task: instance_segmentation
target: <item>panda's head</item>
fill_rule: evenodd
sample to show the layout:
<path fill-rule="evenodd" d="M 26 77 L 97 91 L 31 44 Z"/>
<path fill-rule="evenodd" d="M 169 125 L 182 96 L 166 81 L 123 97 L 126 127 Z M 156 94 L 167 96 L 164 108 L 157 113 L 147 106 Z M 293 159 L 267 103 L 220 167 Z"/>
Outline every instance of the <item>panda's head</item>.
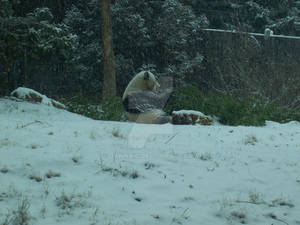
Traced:
<path fill-rule="evenodd" d="M 145 90 L 149 90 L 155 92 L 157 92 L 160 86 L 155 76 L 151 72 L 147 71 L 142 71 L 133 77 L 133 78 L 129 83 L 124 93 L 123 98 L 123 99 L 132 92 L 137 91 Z"/>
<path fill-rule="evenodd" d="M 143 74 L 143 81 L 145 85 L 147 90 L 151 90 L 152 91 L 157 92 L 160 86 L 160 84 L 159 84 L 155 75 L 148 71 L 145 71 Z"/>

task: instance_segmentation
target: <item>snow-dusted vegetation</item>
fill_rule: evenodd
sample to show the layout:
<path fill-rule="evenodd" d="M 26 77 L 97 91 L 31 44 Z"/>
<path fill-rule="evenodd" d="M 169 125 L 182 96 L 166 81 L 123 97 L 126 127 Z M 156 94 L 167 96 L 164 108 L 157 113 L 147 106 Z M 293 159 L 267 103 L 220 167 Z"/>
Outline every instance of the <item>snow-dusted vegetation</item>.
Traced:
<path fill-rule="evenodd" d="M 238 0 L 218 1 L 167 0 L 159 1 L 116 0 L 111 3 L 112 24 L 118 94 L 120 97 L 132 76 L 142 70 L 151 70 L 154 74 L 163 77 L 170 77 L 176 88 L 184 83 L 194 83 L 205 93 L 211 92 L 232 95 L 263 98 L 267 103 L 272 102 L 288 108 L 296 108 L 299 103 L 298 95 L 299 79 L 299 40 L 284 37 L 299 37 L 300 33 L 298 28 L 300 8 L 299 0 L 276 0 L 268 1 L 256 0 L 244 1 Z M 94 99 L 100 99 L 103 85 L 103 54 L 101 30 L 100 2 L 95 0 L 81 1 L 68 0 L 64 2 L 48 0 L 42 1 L 32 0 L 28 4 L 18 1 L 0 0 L 0 29 L 1 35 L 0 50 L 0 95 L 7 95 L 17 87 L 24 86 L 32 88 L 51 97 L 72 97 L 79 93 Z M 268 29 L 273 31 L 272 38 L 264 39 L 264 32 Z M 211 32 L 206 29 L 220 30 L 223 32 Z"/>
<path fill-rule="evenodd" d="M 265 127 L 224 126 L 216 124 L 209 126 L 193 125 L 150 125 L 93 120 L 50 106 L 0 98 L 0 224 L 50 224 L 109 224 L 113 225 L 134 224 L 261 224 L 300 224 L 299 214 L 300 206 L 300 164 L 300 123 L 294 121 L 284 124 L 268 121 Z"/>

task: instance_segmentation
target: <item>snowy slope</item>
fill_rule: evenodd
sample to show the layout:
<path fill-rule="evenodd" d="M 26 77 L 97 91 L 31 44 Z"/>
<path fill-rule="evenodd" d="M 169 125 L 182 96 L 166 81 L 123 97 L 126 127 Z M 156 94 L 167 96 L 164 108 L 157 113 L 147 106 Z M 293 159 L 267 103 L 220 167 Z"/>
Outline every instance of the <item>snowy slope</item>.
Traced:
<path fill-rule="evenodd" d="M 29 220 L 28 224 L 41 225 L 63 224 L 68 225 L 83 225 L 90 224 L 109 225 L 138 224 L 145 225 L 160 224 L 223 225 L 227 224 L 278 225 L 286 224 L 295 225 L 300 224 L 300 123 L 296 122 L 281 124 L 270 122 L 264 127 L 235 127 L 215 125 L 211 126 L 195 126 L 149 125 L 102 121 L 95 121 L 69 112 L 44 105 L 0 99 L 0 224 L 19 224 L 15 221 Z"/>

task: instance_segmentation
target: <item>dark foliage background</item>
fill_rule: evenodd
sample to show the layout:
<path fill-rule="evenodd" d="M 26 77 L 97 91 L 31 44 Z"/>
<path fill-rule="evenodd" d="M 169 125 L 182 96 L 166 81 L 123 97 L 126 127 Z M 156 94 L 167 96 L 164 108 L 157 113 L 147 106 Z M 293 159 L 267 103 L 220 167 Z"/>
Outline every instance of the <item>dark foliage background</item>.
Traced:
<path fill-rule="evenodd" d="M 300 8 L 300 1 L 288 0 L 253 0 L 249 1 L 233 0 L 153 0 L 149 1 L 131 0 L 115 0 L 112 4 L 113 33 L 116 63 L 118 95 L 121 96 L 127 84 L 133 75 L 143 69 L 149 69 L 161 77 L 170 77 L 176 90 L 186 84 L 193 84 L 205 94 L 212 93 L 233 96 L 257 97 L 288 108 L 299 109 L 300 97 L 300 45 L 298 39 L 274 39 L 266 40 L 262 37 L 247 35 L 205 32 L 203 28 L 212 28 L 263 33 L 265 28 L 271 28 L 275 34 L 292 35 L 300 35 L 295 25 L 299 20 Z M 71 97 L 79 93 L 97 101 L 101 98 L 102 82 L 102 62 L 100 0 L 62 0 L 58 1 L 48 0 L 34 0 L 30 1 L 20 0 L 0 0 L 0 95 L 6 95 L 19 86 L 30 87 L 51 97 Z"/>

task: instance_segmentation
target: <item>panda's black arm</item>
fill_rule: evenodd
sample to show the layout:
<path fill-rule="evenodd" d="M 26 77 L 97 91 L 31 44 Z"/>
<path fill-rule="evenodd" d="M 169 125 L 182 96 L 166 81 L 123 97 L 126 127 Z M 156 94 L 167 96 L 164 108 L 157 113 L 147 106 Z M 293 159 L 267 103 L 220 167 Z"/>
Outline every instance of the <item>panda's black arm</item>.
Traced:
<path fill-rule="evenodd" d="M 130 113 L 138 114 L 146 112 L 151 110 L 157 107 L 148 102 L 147 99 L 138 97 L 135 95 L 128 95 L 123 101 L 124 110 Z"/>
<path fill-rule="evenodd" d="M 135 91 L 137 92 L 133 92 L 127 96 L 126 97 L 123 101 L 123 105 L 126 111 L 132 113 L 141 113 L 149 111 L 153 109 L 162 109 L 165 105 L 170 94 L 170 92 L 163 93 L 159 94 L 156 94 L 150 91 Z"/>
<path fill-rule="evenodd" d="M 157 94 L 151 91 L 141 91 L 143 92 L 136 94 L 141 96 L 138 97 L 144 100 L 142 101 L 147 104 L 152 106 L 154 108 L 158 109 L 162 109 L 164 108 L 171 93 L 171 89 L 168 89 L 168 90 L 162 93 Z"/>
<path fill-rule="evenodd" d="M 148 111 L 145 106 L 143 107 L 140 101 L 137 101 L 134 96 L 128 95 L 130 96 L 126 96 L 126 97 L 123 101 L 123 106 L 126 112 L 132 113 L 135 114 L 139 114 Z M 148 108 L 150 108 L 149 106 Z"/>

